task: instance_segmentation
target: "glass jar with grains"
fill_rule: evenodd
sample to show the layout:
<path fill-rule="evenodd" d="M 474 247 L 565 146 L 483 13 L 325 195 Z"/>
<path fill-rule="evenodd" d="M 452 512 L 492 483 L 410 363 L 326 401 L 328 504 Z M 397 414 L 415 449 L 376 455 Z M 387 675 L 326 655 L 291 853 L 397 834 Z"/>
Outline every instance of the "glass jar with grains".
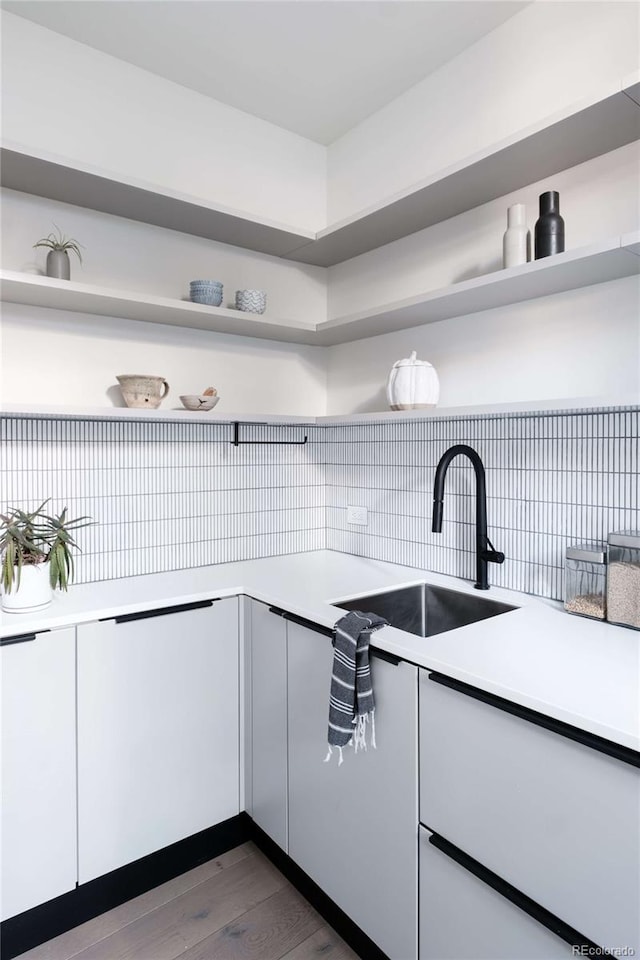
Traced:
<path fill-rule="evenodd" d="M 605 620 L 606 610 L 607 555 L 605 546 L 585 544 L 569 546 L 566 551 L 565 570 L 565 609 L 570 613 L 601 620 Z"/>
<path fill-rule="evenodd" d="M 618 531 L 608 535 L 609 571 L 607 593 L 607 618 L 610 622 L 640 630 L 640 531 Z"/>

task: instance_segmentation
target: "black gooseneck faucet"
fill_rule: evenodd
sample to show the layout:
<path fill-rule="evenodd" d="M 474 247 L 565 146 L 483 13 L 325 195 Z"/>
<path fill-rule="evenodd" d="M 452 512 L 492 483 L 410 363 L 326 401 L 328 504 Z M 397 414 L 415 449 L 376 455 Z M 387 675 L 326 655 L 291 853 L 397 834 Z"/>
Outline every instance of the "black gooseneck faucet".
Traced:
<path fill-rule="evenodd" d="M 474 449 L 465 444 L 457 444 L 448 449 L 441 458 L 436 469 L 434 485 L 434 498 L 432 532 L 441 534 L 442 528 L 445 477 L 451 461 L 457 456 L 462 454 L 468 457 L 474 468 L 476 479 L 476 578 L 475 589 L 489 590 L 488 575 L 488 562 L 502 564 L 505 558 L 504 554 L 495 550 L 487 535 L 486 486 L 484 466 L 480 457 Z"/>

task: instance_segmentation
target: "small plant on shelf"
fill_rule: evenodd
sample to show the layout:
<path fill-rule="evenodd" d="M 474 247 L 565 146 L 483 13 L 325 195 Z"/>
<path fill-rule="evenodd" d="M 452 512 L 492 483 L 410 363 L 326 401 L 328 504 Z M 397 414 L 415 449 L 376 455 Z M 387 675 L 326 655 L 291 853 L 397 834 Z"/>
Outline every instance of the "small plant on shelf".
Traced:
<path fill-rule="evenodd" d="M 46 264 L 46 275 L 49 277 L 70 280 L 70 263 L 68 253 L 69 249 L 76 254 L 82 264 L 82 256 L 79 242 L 72 238 L 68 238 L 63 235 L 59 227 L 54 224 L 57 233 L 51 233 L 46 237 L 40 239 L 33 246 L 34 248 L 44 247 L 49 249 Z"/>
<path fill-rule="evenodd" d="M 92 520 L 88 517 L 68 519 L 66 506 L 58 516 L 44 513 L 47 499 L 35 511 L 29 512 L 11 506 L 5 515 L 0 514 L 0 550 L 2 554 L 1 577 L 3 592 L 3 607 L 8 610 L 33 609 L 50 603 L 52 589 L 59 588 L 66 591 L 69 583 L 73 579 L 74 567 L 72 551 L 79 548 L 74 538 L 78 530 L 91 524 Z M 9 598 L 15 585 L 15 597 Z"/>

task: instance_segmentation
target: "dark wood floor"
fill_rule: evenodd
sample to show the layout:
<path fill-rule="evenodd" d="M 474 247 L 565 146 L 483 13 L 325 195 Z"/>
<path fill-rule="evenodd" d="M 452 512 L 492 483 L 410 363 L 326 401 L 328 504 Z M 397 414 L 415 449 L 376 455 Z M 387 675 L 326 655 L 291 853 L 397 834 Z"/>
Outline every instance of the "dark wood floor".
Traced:
<path fill-rule="evenodd" d="M 172 960 L 179 957 L 183 960 L 357 960 L 356 956 L 306 901 L 252 843 L 246 843 L 22 955 L 20 960 Z"/>

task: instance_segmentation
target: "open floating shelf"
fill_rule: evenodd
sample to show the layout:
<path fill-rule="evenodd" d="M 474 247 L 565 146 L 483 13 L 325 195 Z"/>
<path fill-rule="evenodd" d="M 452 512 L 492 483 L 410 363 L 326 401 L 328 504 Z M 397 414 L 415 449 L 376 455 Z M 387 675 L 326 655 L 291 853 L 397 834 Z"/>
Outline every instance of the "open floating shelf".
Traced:
<path fill-rule="evenodd" d="M 0 293 L 2 301 L 96 315 L 199 329 L 241 336 L 300 343 L 316 342 L 315 326 L 291 320 L 282 320 L 272 317 L 174 299 L 62 280 L 8 271 L 0 271 Z"/>
<path fill-rule="evenodd" d="M 640 233 L 634 233 L 519 266 L 474 278 L 440 289 L 313 325 L 160 297 L 7 271 L 0 271 L 0 287 L 2 301 L 97 315 L 202 329 L 215 332 L 304 344 L 332 345 L 505 306 L 640 273 Z"/>
<path fill-rule="evenodd" d="M 209 411 L 191 411 L 184 409 L 159 409 L 152 410 L 121 407 L 79 407 L 64 405 L 38 405 L 18 403 L 5 403 L 0 406 L 0 418 L 54 419 L 59 420 L 90 420 L 105 421 L 203 423 L 208 424 L 232 424 L 239 423 L 253 425 L 315 425 L 317 418 L 313 416 L 277 415 L 262 414 L 254 415 L 231 413 L 220 413 L 217 409 Z"/>
<path fill-rule="evenodd" d="M 0 184 L 4 187 L 78 206 L 277 256 L 285 256 L 287 252 L 315 238 L 315 233 L 299 231 L 288 225 L 253 217 L 248 213 L 208 202 L 202 199 L 138 180 L 117 178 L 109 172 L 50 154 L 39 153 L 21 145 L 6 142 L 0 151 Z"/>
<path fill-rule="evenodd" d="M 546 177 L 609 152 L 640 138 L 640 82 L 630 77 L 495 144 L 489 148 L 435 174 L 376 205 L 317 232 L 308 232 L 137 180 L 117 178 L 111 173 L 14 144 L 5 144 L 1 152 L 1 183 L 5 187 L 309 264 L 328 266 L 347 260 L 490 201 Z"/>
<path fill-rule="evenodd" d="M 633 275 L 640 273 L 640 233 L 635 233 L 572 250 L 547 258 L 462 281 L 453 285 L 356 313 L 328 320 L 317 326 L 318 342 L 325 345 L 342 343 L 519 303 Z"/>
<path fill-rule="evenodd" d="M 635 396 L 568 398 L 466 406 L 444 407 L 410 411 L 386 411 L 341 415 L 314 416 L 223 413 L 166 409 L 146 410 L 112 407 L 77 407 L 58 405 L 35 405 L 24 403 L 5 403 L 0 408 L 0 419 L 75 420 L 149 422 L 184 422 L 214 425 L 225 424 L 307 426 L 372 425 L 388 423 L 407 423 L 428 420 L 442 420 L 514 416 L 569 414 L 573 413 L 629 411 L 640 409 L 640 394 Z"/>
<path fill-rule="evenodd" d="M 319 232 L 315 241 L 288 255 L 290 259 L 323 266 L 334 265 L 448 219 L 564 170 L 619 148 L 640 138 L 640 83 L 629 80 L 549 117 L 430 177 L 395 196 Z"/>

